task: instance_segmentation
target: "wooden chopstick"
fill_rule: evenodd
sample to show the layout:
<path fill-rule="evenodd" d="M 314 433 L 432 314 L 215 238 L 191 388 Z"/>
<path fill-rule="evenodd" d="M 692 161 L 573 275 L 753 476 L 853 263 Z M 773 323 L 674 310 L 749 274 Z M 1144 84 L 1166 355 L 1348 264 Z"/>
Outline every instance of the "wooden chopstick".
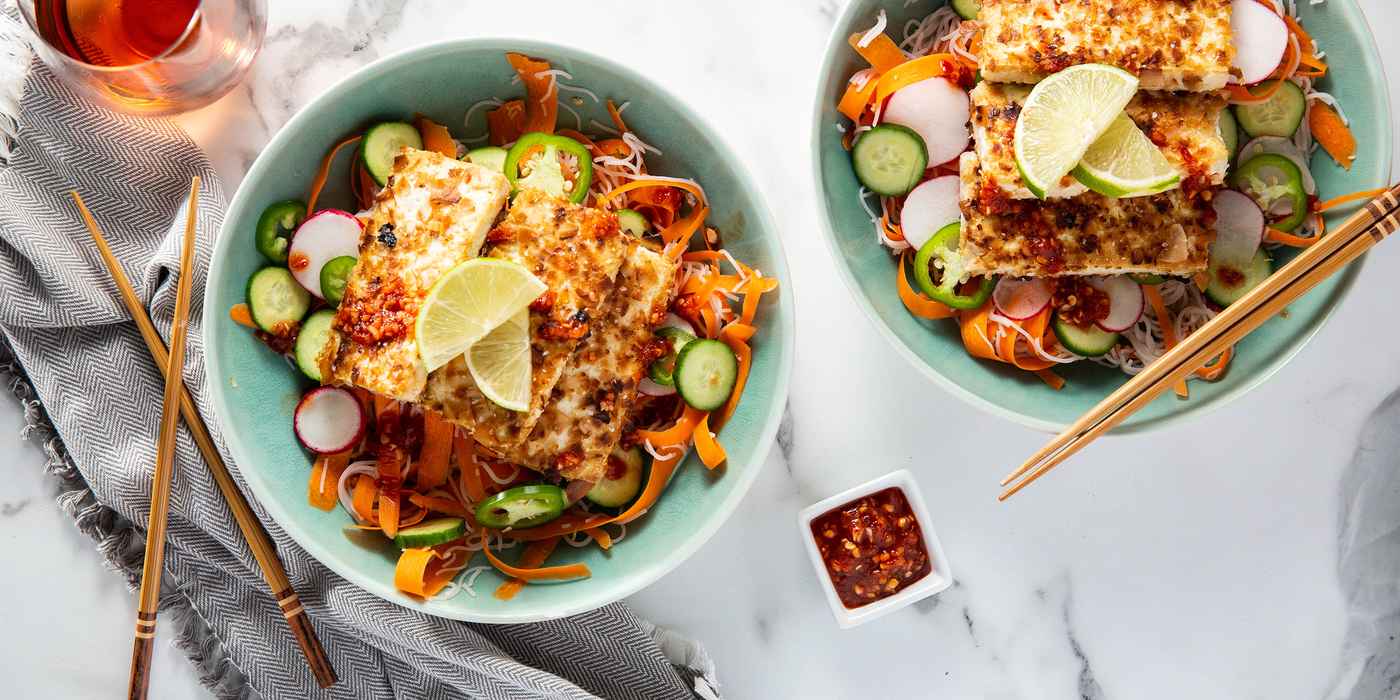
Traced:
<path fill-rule="evenodd" d="M 1314 280 L 1292 295 L 1293 300 L 1325 278 L 1317 276 L 1316 270 L 1330 265 L 1333 272 L 1351 261 L 1359 252 L 1334 265 L 1328 260 L 1361 236 L 1371 240 L 1361 252 L 1389 234 L 1383 232 L 1378 239 L 1371 236 L 1370 229 L 1400 205 L 1400 185 L 1397 185 L 1364 207 L 1340 226 L 1279 270 L 1261 285 L 1221 313 L 1135 377 L 1060 434 L 1000 483 L 1004 486 L 1034 468 L 1053 455 L 1057 457 L 1050 467 L 1064 460 L 1058 454 L 1071 443 L 1086 437 L 1085 444 L 1130 415 L 1156 395 L 1138 401 L 1142 392 L 1170 374 L 1179 381 L 1230 345 L 1212 342 L 1244 319 L 1251 318 L 1250 325 L 1235 337 L 1242 337 L 1288 304 L 1277 305 L 1276 311 L 1261 317 L 1254 317 L 1255 311 L 1304 278 Z M 1124 411 L 1112 424 L 1089 435 L 1103 420 L 1120 411 Z M 1026 481 L 1002 494 L 1002 500 L 1025 487 Z M 1219 349 L 1212 352 L 1202 351 L 1208 346 Z M 1042 475 L 1048 468 L 1039 471 Z"/>
<path fill-rule="evenodd" d="M 1065 446 L 1000 497 L 1003 501 L 1025 487 L 1165 392 L 1172 386 L 1254 330 L 1314 287 L 1340 270 L 1387 236 L 1400 229 L 1400 212 L 1394 212 L 1357 237 L 1343 249 L 1335 252 L 1321 264 L 1313 268 L 1297 282 L 1281 291 L 1243 320 L 1234 325 L 1174 369 L 1170 373 L 1141 392 L 1128 403 Z"/>
<path fill-rule="evenodd" d="M 177 298 L 171 337 L 171 351 L 168 356 L 165 374 L 166 380 L 147 532 L 144 564 L 139 602 L 129 690 L 129 700 L 144 700 L 147 694 L 155 624 L 161 584 L 169 497 L 178 424 L 178 394 L 184 385 L 182 374 L 187 332 L 195 227 L 200 179 L 196 176 L 192 182 L 177 290 Z"/>
<path fill-rule="evenodd" d="M 226 467 L 209 432 L 188 391 L 182 386 L 179 393 L 179 405 L 187 427 L 201 451 L 242 532 L 320 687 L 327 688 L 335 684 L 338 678 L 315 633 L 305 612 L 265 531 Z M 161 372 L 168 372 L 168 351 L 97 225 L 78 193 L 73 191 L 72 196 L 110 274 Z"/>

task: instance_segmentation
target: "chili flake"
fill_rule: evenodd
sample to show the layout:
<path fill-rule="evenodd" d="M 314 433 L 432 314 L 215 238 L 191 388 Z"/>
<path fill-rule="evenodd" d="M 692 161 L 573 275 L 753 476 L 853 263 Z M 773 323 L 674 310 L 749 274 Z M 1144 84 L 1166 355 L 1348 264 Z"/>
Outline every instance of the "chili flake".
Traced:
<path fill-rule="evenodd" d="M 847 503 L 824 513 L 811 521 L 810 528 L 838 596 L 847 609 L 858 608 L 895 594 L 928 575 L 932 568 L 918 522 L 902 489 L 891 487 Z"/>

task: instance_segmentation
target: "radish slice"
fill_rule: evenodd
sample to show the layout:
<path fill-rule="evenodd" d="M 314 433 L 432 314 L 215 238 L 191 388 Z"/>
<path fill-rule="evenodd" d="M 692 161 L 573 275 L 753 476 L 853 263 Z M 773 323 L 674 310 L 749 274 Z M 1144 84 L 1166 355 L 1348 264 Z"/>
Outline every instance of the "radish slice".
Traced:
<path fill-rule="evenodd" d="M 674 386 L 667 386 L 661 385 L 651 380 L 647 377 L 643 377 L 638 384 L 638 389 L 639 393 L 650 396 L 665 396 L 675 394 L 676 390 Z"/>
<path fill-rule="evenodd" d="M 1244 262 L 1252 259 L 1261 245 L 1265 234 L 1266 218 L 1258 204 L 1249 196 L 1233 190 L 1223 190 L 1213 199 L 1217 217 L 1215 224 L 1216 239 L 1208 245 L 1209 260 L 1221 262 Z"/>
<path fill-rule="evenodd" d="M 1270 77 L 1282 61 L 1289 46 L 1289 30 L 1283 19 L 1272 9 L 1265 6 L 1256 0 L 1234 0 L 1232 4 L 1231 23 L 1234 35 L 1232 44 L 1238 50 L 1232 66 L 1241 70 L 1240 84 L 1253 85 Z"/>
<path fill-rule="evenodd" d="M 664 322 L 658 326 L 657 330 L 666 327 L 675 327 L 689 334 L 694 337 L 697 337 L 695 328 L 691 323 L 673 312 L 668 312 Z"/>
<path fill-rule="evenodd" d="M 1294 162 L 1299 168 L 1302 173 L 1306 194 L 1315 195 L 1317 190 L 1315 180 L 1310 172 L 1309 165 L 1309 159 L 1297 145 L 1289 138 L 1267 135 L 1254 138 L 1246 143 L 1240 150 L 1236 162 L 1236 167 L 1241 166 L 1251 158 L 1264 154 L 1274 154 L 1282 156 Z"/>
<path fill-rule="evenodd" d="M 994 305 L 1001 315 L 1016 321 L 1029 319 L 1039 314 L 1050 304 L 1053 292 L 1051 285 L 1046 278 L 1025 278 L 1019 279 L 1004 275 L 997 283 L 993 293 Z"/>
<path fill-rule="evenodd" d="M 1109 299 L 1110 308 L 1108 316 L 1095 324 L 1101 329 L 1110 332 L 1124 332 L 1137 324 L 1146 309 L 1146 297 L 1139 284 L 1126 275 L 1117 275 L 1108 277 L 1090 277 L 1085 280 L 1090 286 L 1105 293 Z"/>
<path fill-rule="evenodd" d="M 900 216 L 901 231 L 904 238 L 915 250 L 919 249 L 939 230 L 951 223 L 960 221 L 959 195 L 960 181 L 959 176 L 949 175 L 931 179 L 919 185 L 907 195 Z"/>
<path fill-rule="evenodd" d="M 320 274 L 323 264 L 337 257 L 344 256 L 358 257 L 360 239 L 363 227 L 360 221 L 348 212 L 328 209 L 320 211 L 309 217 L 297 228 L 288 250 L 288 267 L 296 281 L 318 298 L 323 298 L 320 282 Z"/>
<path fill-rule="evenodd" d="M 971 134 L 968 124 L 970 111 L 970 100 L 967 92 L 944 78 L 930 78 L 912 84 L 898 90 L 891 95 L 882 113 L 881 122 L 901 125 L 910 128 L 923 138 L 928 154 L 927 165 L 932 166 L 949 162 L 966 150 Z"/>
<path fill-rule="evenodd" d="M 346 451 L 358 443 L 365 431 L 366 421 L 364 409 L 356 394 L 343 388 L 327 386 L 314 389 L 305 395 L 296 408 L 294 415 L 294 428 L 297 436 L 304 446 L 317 453 L 334 454 Z"/>

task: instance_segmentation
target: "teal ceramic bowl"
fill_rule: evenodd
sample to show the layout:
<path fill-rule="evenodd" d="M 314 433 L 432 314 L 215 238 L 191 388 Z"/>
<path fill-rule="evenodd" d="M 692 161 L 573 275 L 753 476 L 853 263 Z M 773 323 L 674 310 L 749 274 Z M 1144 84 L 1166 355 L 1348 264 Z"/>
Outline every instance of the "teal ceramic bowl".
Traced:
<path fill-rule="evenodd" d="M 308 104 L 275 136 L 253 165 L 231 203 L 214 251 L 205 301 L 205 349 L 211 392 L 224 437 L 239 470 L 270 515 L 295 541 L 337 574 L 380 597 L 430 614 L 479 622 L 520 622 L 558 617 L 597 608 L 639 590 L 679 564 L 717 530 L 751 485 L 773 441 L 786 400 L 792 357 L 794 312 L 788 273 L 777 231 L 756 186 L 725 142 L 689 108 L 657 85 L 612 62 L 570 48 L 521 40 L 466 40 L 429 45 L 382 59 L 347 77 Z M 409 119 L 418 110 L 462 139 L 485 131 L 485 110 L 476 111 L 467 129 L 463 115 L 473 103 L 486 98 L 513 98 L 523 93 L 505 56 L 509 50 L 544 59 L 573 76 L 568 82 L 618 102 L 633 101 L 624 114 L 630 127 L 665 154 L 647 156 L 652 173 L 697 179 L 705 188 L 714 210 L 707 221 L 719 227 L 730 252 L 780 282 L 780 291 L 761 300 L 751 377 L 736 413 L 719 435 L 730 456 L 727 465 L 711 472 L 692 455 L 680 466 L 659 501 L 642 518 L 627 525 L 626 537 L 609 551 L 560 545 L 549 564 L 587 563 L 593 577 L 566 583 L 528 586 L 508 603 L 489 595 L 504 579 L 491 569 L 475 580 L 475 599 L 462 592 L 451 600 L 423 603 L 399 592 L 391 585 L 398 552 L 387 540 L 343 526 L 350 518 L 338 509 L 328 514 L 309 506 L 305 494 L 313 456 L 300 446 L 292 430 L 292 409 L 312 383 L 227 317 L 229 307 L 244 300 L 245 280 L 264 263 L 252 245 L 253 228 L 263 208 L 274 201 L 305 196 L 320 161 L 330 146 L 380 120 Z M 337 160 L 318 206 L 354 209 L 348 183 L 349 153 Z M 590 134 L 589 119 L 610 123 L 604 106 L 587 102 L 575 106 Z M 561 109 L 561 126 L 574 126 L 571 114 Z M 503 554 L 509 563 L 523 547 Z M 479 554 L 471 566 L 487 563 Z"/>
<path fill-rule="evenodd" d="M 855 300 L 873 324 L 901 355 L 945 390 L 994 415 L 1037 429 L 1056 433 L 1083 415 L 1129 378 L 1119 371 L 1085 361 L 1055 370 L 1067 381 L 1062 391 L 1053 391 L 1034 375 L 967 355 L 954 320 L 929 321 L 915 317 L 902 306 L 895 287 L 894 258 L 879 244 L 870 218 L 858 200 L 858 183 L 837 125 L 849 127 L 849 121 L 835 109 L 851 74 L 868 66 L 846 41 L 853 32 L 870 29 L 882 8 L 888 15 L 887 33 L 899 38 L 908 20 L 923 17 L 945 4 L 942 0 L 852 0 L 836 22 L 820 76 L 813 127 L 813 158 L 820 215 L 830 253 Z M 1368 24 L 1353 0 L 1327 0 L 1321 4 L 1297 3 L 1302 24 L 1326 53 L 1330 74 L 1317 85 L 1341 100 L 1361 148 L 1351 171 L 1344 170 L 1320 149 L 1311 162 L 1322 199 L 1386 186 L 1391 173 L 1392 143 L 1390 102 L 1381 62 Z M 1289 308 L 1288 316 L 1272 319 L 1238 344 L 1231 365 L 1217 382 L 1191 381 L 1189 401 L 1167 393 L 1113 429 L 1118 434 L 1164 429 L 1198 419 L 1239 401 L 1279 372 L 1324 326 L 1349 291 L 1360 270 L 1360 261 L 1322 284 Z M 1329 229 L 1356 210 L 1345 207 L 1329 216 Z M 1279 251 L 1275 260 L 1292 259 L 1292 251 Z"/>

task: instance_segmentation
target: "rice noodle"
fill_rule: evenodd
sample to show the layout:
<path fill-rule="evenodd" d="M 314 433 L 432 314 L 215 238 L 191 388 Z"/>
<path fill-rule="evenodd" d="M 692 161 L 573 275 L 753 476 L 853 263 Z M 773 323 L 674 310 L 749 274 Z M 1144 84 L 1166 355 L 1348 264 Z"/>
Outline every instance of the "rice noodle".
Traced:
<path fill-rule="evenodd" d="M 887 16 L 885 10 L 881 9 L 879 12 L 876 24 L 864 34 L 857 44 L 858 48 L 865 48 L 878 36 L 883 32 L 887 24 Z"/>

